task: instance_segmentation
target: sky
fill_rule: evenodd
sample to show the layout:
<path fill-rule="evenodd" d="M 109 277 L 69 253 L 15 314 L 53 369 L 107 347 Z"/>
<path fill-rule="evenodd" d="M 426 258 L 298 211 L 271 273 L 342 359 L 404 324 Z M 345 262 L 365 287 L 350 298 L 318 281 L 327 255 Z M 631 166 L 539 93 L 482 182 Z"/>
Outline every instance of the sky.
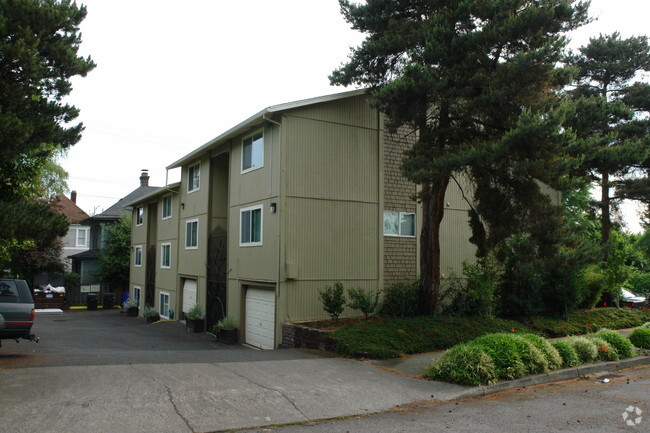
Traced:
<path fill-rule="evenodd" d="M 349 90 L 329 85 L 328 75 L 348 58 L 350 47 L 359 45 L 364 36 L 350 28 L 341 15 L 337 0 L 242 0 L 231 2 L 220 0 L 191 0 L 184 2 L 165 0 L 86 0 L 79 2 L 87 7 L 87 16 L 81 25 L 82 42 L 79 54 L 91 57 L 98 66 L 86 76 L 72 78 L 73 92 L 66 100 L 81 110 L 80 119 L 86 127 L 81 141 L 70 149 L 60 163 L 69 172 L 68 187 L 77 192 L 77 204 L 90 215 L 99 213 L 138 187 L 141 170 L 148 168 L 151 186 L 163 186 L 179 179 L 178 169 L 167 174 L 166 166 L 267 106 Z M 591 16 L 599 19 L 570 35 L 573 49 L 585 44 L 590 37 L 619 31 L 623 37 L 648 34 L 647 18 L 650 14 L 650 0 L 592 0 Z M 634 206 L 624 208 L 629 229 L 637 231 Z"/>

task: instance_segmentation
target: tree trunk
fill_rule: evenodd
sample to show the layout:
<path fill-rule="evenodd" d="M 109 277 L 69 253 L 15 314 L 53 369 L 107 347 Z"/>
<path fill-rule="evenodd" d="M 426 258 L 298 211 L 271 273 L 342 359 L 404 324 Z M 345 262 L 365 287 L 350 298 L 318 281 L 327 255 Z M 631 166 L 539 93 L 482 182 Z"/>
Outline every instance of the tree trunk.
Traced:
<path fill-rule="evenodd" d="M 441 271 L 440 260 L 441 256 L 440 239 L 440 228 L 444 213 L 444 200 L 447 187 L 449 183 L 449 178 L 423 186 L 423 214 L 422 229 L 420 237 L 420 281 L 421 285 L 420 308 L 422 313 L 432 315 L 435 311 L 439 297 L 441 281 Z"/>
<path fill-rule="evenodd" d="M 609 173 L 605 171 L 602 173 L 601 186 L 601 201 L 600 205 L 601 209 L 601 242 L 604 248 L 603 257 L 604 262 L 608 261 L 610 247 L 609 249 L 611 227 L 610 204 L 610 194 Z"/>

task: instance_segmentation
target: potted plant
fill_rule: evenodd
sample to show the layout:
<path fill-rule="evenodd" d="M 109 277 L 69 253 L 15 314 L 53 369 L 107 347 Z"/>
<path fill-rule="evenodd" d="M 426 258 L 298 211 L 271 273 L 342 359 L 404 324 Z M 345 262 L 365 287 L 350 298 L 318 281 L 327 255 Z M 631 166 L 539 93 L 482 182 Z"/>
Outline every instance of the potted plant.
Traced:
<path fill-rule="evenodd" d="M 234 320 L 230 316 L 226 316 L 215 325 L 213 327 L 212 332 L 216 335 L 217 341 L 227 344 L 236 344 L 238 341 L 238 335 L 236 326 Z"/>
<path fill-rule="evenodd" d="M 152 323 L 160 320 L 160 318 L 159 314 L 153 307 L 147 306 L 146 306 L 144 310 L 143 314 L 146 319 L 147 323 Z"/>
<path fill-rule="evenodd" d="M 139 312 L 139 304 L 132 299 L 130 298 L 125 302 L 123 304 L 123 311 L 127 313 L 127 316 L 132 317 L 137 317 Z"/>
<path fill-rule="evenodd" d="M 202 308 L 197 304 L 185 314 L 186 324 L 188 331 L 195 332 L 204 332 L 204 316 Z"/>

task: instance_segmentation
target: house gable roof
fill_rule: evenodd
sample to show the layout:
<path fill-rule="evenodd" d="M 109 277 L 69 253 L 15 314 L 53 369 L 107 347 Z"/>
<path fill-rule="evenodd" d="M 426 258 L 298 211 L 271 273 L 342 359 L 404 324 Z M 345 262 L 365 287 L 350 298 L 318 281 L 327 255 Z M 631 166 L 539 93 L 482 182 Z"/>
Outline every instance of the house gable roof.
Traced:
<path fill-rule="evenodd" d="M 271 106 L 264 109 L 235 126 L 166 167 L 168 170 L 180 167 L 196 159 L 208 151 L 213 149 L 224 142 L 241 134 L 251 127 L 268 119 L 267 115 L 275 114 L 281 112 L 297 108 L 348 98 L 367 93 L 367 89 L 361 89 L 297 101 Z"/>
<path fill-rule="evenodd" d="M 128 208 L 131 203 L 152 192 L 162 189 L 161 187 L 145 186 L 141 186 L 136 189 L 101 213 L 93 216 L 88 219 L 88 222 L 95 221 L 101 221 L 118 220 L 123 214 L 127 214 L 131 211 Z"/>
<path fill-rule="evenodd" d="M 164 187 L 157 188 L 143 195 L 125 203 L 125 206 L 132 207 L 140 203 L 158 196 L 174 193 L 178 193 L 180 185 L 180 182 L 175 182 L 177 183 L 170 184 Z"/>
<path fill-rule="evenodd" d="M 63 194 L 59 194 L 54 199 L 51 204 L 52 209 L 58 214 L 64 215 L 70 224 L 77 224 L 89 218 L 88 214 L 87 214 L 81 209 L 71 200 Z"/>

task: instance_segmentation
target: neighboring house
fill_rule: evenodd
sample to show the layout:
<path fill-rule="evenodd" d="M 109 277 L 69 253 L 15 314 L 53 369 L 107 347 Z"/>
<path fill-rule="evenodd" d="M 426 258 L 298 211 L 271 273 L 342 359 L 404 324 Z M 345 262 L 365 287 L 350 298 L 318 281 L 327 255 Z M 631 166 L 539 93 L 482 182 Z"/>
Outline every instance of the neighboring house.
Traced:
<path fill-rule="evenodd" d="M 141 310 L 146 304 L 154 306 L 163 318 L 181 319 L 197 302 L 207 312 L 208 326 L 226 313 L 238 322 L 241 342 L 260 348 L 276 348 L 281 342 L 281 322 L 326 318 L 317 291 L 340 280 L 345 286 L 376 290 L 400 281 L 415 280 L 418 276 L 420 209 L 412 199 L 418 188 L 401 176 L 400 166 L 404 151 L 412 145 L 415 135 L 402 131 L 392 135 L 384 127 L 384 115 L 369 106 L 367 92 L 360 90 L 268 107 L 168 166 L 167 170 L 181 168 L 181 182 L 161 188 L 128 204 L 134 207 L 130 288 L 140 301 Z M 473 260 L 475 248 L 469 243 L 468 208 L 457 185 L 449 186 L 441 232 L 442 270 L 460 269 L 463 260 Z"/>
<path fill-rule="evenodd" d="M 51 205 L 54 211 L 65 216 L 70 225 L 67 235 L 62 238 L 63 244 L 63 251 L 62 258 L 66 265 L 66 271 L 72 270 L 72 260 L 70 256 L 84 252 L 89 249 L 89 245 L 90 227 L 80 224 L 90 217 L 76 205 L 77 192 L 72 190 L 70 198 L 62 194 L 58 195 L 54 200 Z"/>
<path fill-rule="evenodd" d="M 136 189 L 101 213 L 85 219 L 82 224 L 88 228 L 88 250 L 72 256 L 72 270 L 80 275 L 81 293 L 96 292 L 115 292 L 117 301 L 121 300 L 121 291 L 127 288 L 119 288 L 105 287 L 97 273 L 98 269 L 98 257 L 100 250 L 105 247 L 106 230 L 109 225 L 119 220 L 122 215 L 130 215 L 132 210 L 125 205 L 130 202 L 150 193 L 158 189 L 158 187 L 149 186 L 149 176 L 147 170 L 143 170 L 139 178 L 140 186 Z"/>

